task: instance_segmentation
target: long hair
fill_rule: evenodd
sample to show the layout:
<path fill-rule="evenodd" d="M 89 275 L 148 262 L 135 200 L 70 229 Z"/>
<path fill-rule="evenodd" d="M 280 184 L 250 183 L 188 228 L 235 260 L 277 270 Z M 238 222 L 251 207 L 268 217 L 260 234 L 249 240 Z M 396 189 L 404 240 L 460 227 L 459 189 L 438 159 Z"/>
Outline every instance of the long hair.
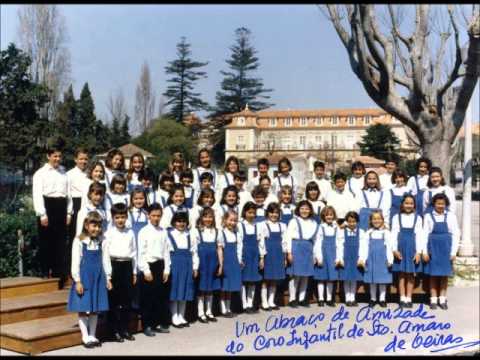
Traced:
<path fill-rule="evenodd" d="M 239 201 L 238 190 L 235 185 L 231 185 L 229 186 L 228 186 L 223 189 L 221 198 L 220 203 L 222 205 L 226 204 L 226 201 L 225 201 L 227 193 L 230 192 L 234 192 L 236 195 L 236 200 L 235 205 L 238 205 Z"/>
<path fill-rule="evenodd" d="M 90 224 L 99 224 L 102 229 L 103 217 L 96 211 L 92 211 L 88 213 L 83 222 L 82 230 L 79 236 L 79 239 L 82 240 L 90 236 L 87 230 L 87 226 Z M 100 231 L 99 237 L 100 237 L 102 233 Z"/>
<path fill-rule="evenodd" d="M 140 152 L 136 152 L 138 153 L 134 153 L 130 158 L 129 169 L 128 168 L 127 179 L 129 181 L 131 181 L 133 172 L 135 171 L 133 167 L 133 160 L 136 158 L 140 158 L 142 162 L 142 171 L 145 167 L 145 160 L 143 156 Z"/>
<path fill-rule="evenodd" d="M 90 165 L 89 164 L 87 172 L 87 177 L 92 180 L 93 180 L 92 177 L 93 170 L 98 166 L 102 168 L 103 174 L 102 179 L 105 179 L 105 167 L 101 161 L 98 160 L 91 162 Z M 107 184 L 108 186 L 110 185 L 108 184 Z"/>
<path fill-rule="evenodd" d="M 183 154 L 180 152 L 176 152 L 172 154 L 172 157 L 170 161 L 168 166 L 169 170 L 173 175 L 174 171 L 173 163 L 177 161 L 181 162 L 182 165 L 181 166 L 180 172 L 184 170 L 186 165 L 185 164 L 185 160 Z"/>
<path fill-rule="evenodd" d="M 167 200 L 167 204 L 169 205 L 173 203 L 173 195 L 176 193 L 174 192 L 180 191 L 182 192 L 184 196 L 184 200 L 183 205 L 185 202 L 185 197 L 184 186 L 181 184 L 174 184 L 169 194 L 169 196 Z"/>
<path fill-rule="evenodd" d="M 107 153 L 106 161 L 105 159 L 105 165 L 108 169 L 112 169 L 112 162 L 113 158 L 117 155 L 120 155 L 122 159 L 121 162 L 120 168 L 116 170 L 124 171 L 125 169 L 125 160 L 123 152 L 116 148 L 111 150 Z"/>
<path fill-rule="evenodd" d="M 367 179 L 370 174 L 374 174 L 376 178 L 376 182 L 375 189 L 379 190 L 380 192 L 381 188 L 379 177 L 377 173 L 375 171 L 371 170 L 368 172 L 367 172 L 364 178 L 364 186 L 362 190 L 368 190 L 369 188 L 367 183 Z"/>
<path fill-rule="evenodd" d="M 441 176 L 441 180 L 440 185 L 442 186 L 446 185 L 445 179 L 443 175 L 443 173 L 440 167 L 432 167 L 429 172 L 429 176 L 427 184 L 428 188 L 432 188 L 433 186 L 433 184 L 431 180 L 431 175 L 434 173 L 439 173 Z"/>
<path fill-rule="evenodd" d="M 317 183 L 315 181 L 311 181 L 307 183 L 305 191 L 305 197 L 307 200 L 316 201 L 319 199 L 320 195 L 320 190 Z M 309 194 L 312 191 L 317 191 L 317 195 L 315 199 L 310 199 Z"/>
<path fill-rule="evenodd" d="M 224 172 L 227 173 L 228 171 L 229 164 L 232 162 L 235 162 L 237 166 L 237 172 L 240 168 L 240 164 L 238 158 L 232 155 L 233 156 L 230 156 L 226 159 L 224 168 Z"/>
<path fill-rule="evenodd" d="M 295 210 L 294 212 L 296 216 L 300 217 L 300 209 L 302 206 L 306 206 L 309 208 L 310 212 L 308 219 L 310 219 L 314 217 L 314 210 L 311 204 L 308 200 L 301 200 L 296 206 Z"/>
<path fill-rule="evenodd" d="M 206 207 L 201 210 L 201 211 L 195 225 L 196 225 L 197 228 L 202 229 L 204 228 L 203 221 L 203 217 L 210 215 L 213 217 L 212 227 L 215 228 L 216 228 L 215 218 L 215 214 L 214 210 L 210 207 Z"/>
<path fill-rule="evenodd" d="M 139 194 L 143 194 L 144 198 L 144 203 L 141 209 L 146 210 L 147 204 L 147 197 L 144 189 L 142 188 L 144 187 L 137 186 L 131 191 L 130 196 L 130 204 L 129 208 L 130 210 L 134 208 L 133 200 L 135 195 Z"/>
<path fill-rule="evenodd" d="M 203 201 L 204 203 L 204 197 L 207 197 L 205 196 L 210 195 L 213 199 L 214 204 L 215 202 L 215 192 L 211 189 L 202 189 L 200 193 L 196 204 L 203 207 L 204 206 Z"/>
<path fill-rule="evenodd" d="M 384 219 L 383 212 L 380 210 L 376 210 L 372 211 L 369 217 L 369 219 L 368 224 L 369 228 L 373 228 L 372 219 L 375 214 L 380 214 L 381 218 L 382 218 L 383 224 L 381 228 L 381 229 L 385 229 L 386 228 Z"/>

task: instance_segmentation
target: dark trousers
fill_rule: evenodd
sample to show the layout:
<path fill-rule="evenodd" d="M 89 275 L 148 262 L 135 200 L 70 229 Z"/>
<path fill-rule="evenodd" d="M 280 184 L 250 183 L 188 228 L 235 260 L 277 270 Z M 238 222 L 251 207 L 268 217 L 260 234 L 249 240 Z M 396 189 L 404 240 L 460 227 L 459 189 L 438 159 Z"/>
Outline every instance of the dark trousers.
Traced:
<path fill-rule="evenodd" d="M 159 260 L 149 264 L 153 279 L 151 282 L 145 281 L 144 277 L 141 278 L 140 289 L 141 309 L 143 328 L 149 327 L 154 328 L 159 324 L 163 327 L 167 327 L 170 321 L 169 300 L 169 289 L 168 282 L 163 284 L 164 260 Z"/>
<path fill-rule="evenodd" d="M 77 222 L 78 213 L 81 207 L 81 198 L 72 198 L 73 206 L 72 220 L 68 228 L 68 232 L 67 253 L 67 258 L 66 263 L 67 269 L 70 269 L 71 265 L 71 253 L 73 241 L 75 237 L 76 234 Z"/>
<path fill-rule="evenodd" d="M 132 261 L 118 261 L 111 258 L 112 272 L 112 290 L 109 291 L 109 300 L 110 310 L 108 313 L 108 318 L 111 330 L 115 333 L 123 333 L 127 332 L 130 318 L 130 312 L 133 295 L 133 280 Z"/>
<path fill-rule="evenodd" d="M 66 223 L 67 211 L 67 202 L 66 198 L 52 198 L 44 197 L 44 201 L 46 212 L 48 219 L 48 226 L 45 227 L 40 224 L 40 218 L 38 218 L 39 242 L 39 253 L 41 269 L 43 276 L 48 276 L 50 271 L 53 277 L 59 277 L 62 281 L 65 279 L 67 272 L 66 260 L 67 254 L 67 227 Z"/>

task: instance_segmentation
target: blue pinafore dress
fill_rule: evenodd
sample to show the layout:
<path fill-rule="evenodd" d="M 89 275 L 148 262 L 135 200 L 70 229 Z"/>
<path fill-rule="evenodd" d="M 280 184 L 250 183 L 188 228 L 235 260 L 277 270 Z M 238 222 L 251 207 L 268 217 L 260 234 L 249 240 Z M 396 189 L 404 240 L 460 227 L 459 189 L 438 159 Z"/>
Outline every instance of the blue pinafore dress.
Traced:
<path fill-rule="evenodd" d="M 83 295 L 79 296 L 76 291 L 75 280 L 73 283 L 70 290 L 67 307 L 67 311 L 72 312 L 86 312 L 95 313 L 109 310 L 108 293 L 106 285 L 106 278 L 103 267 L 101 243 L 97 250 L 87 250 L 87 244 L 82 243 L 82 256 L 80 266 L 80 276 L 84 291 Z"/>
<path fill-rule="evenodd" d="M 190 301 L 194 299 L 193 263 L 192 256 L 190 249 L 191 247 L 190 234 L 187 235 L 188 243 L 188 249 L 179 249 L 172 234 L 173 228 L 167 229 L 169 239 L 174 249 L 174 250 L 170 252 L 171 262 L 171 282 L 170 301 Z"/>
<path fill-rule="evenodd" d="M 400 213 L 400 209 L 401 203 L 405 195 L 409 194 L 411 192 L 406 192 L 401 195 L 395 195 L 392 189 L 390 189 L 391 197 L 391 201 L 390 218 L 390 222 L 388 223 L 392 224 L 392 220 L 394 216 Z"/>
<path fill-rule="evenodd" d="M 313 250 L 313 244 L 315 240 L 320 225 L 318 223 L 314 233 L 310 239 L 304 239 L 301 227 L 299 220 L 296 218 L 299 235 L 299 239 L 292 239 L 292 251 L 293 263 L 287 268 L 286 273 L 291 276 L 310 276 L 314 275 Z"/>
<path fill-rule="evenodd" d="M 380 193 L 380 196 L 378 204 L 376 208 L 371 208 L 369 202 L 368 203 L 368 198 L 365 193 L 365 190 L 361 190 L 365 201 L 366 207 L 361 208 L 359 214 L 359 225 L 360 229 L 367 231 L 369 226 L 368 226 L 370 214 L 374 211 L 379 210 L 381 210 L 380 206 L 383 198 L 383 192 Z"/>
<path fill-rule="evenodd" d="M 434 227 L 428 237 L 427 250 L 430 258 L 429 262 L 424 264 L 424 273 L 434 276 L 449 276 L 453 275 L 452 263 L 450 260 L 450 256 L 452 244 L 452 235 L 449 231 L 447 221 L 447 212 L 444 216 L 444 220 L 440 222 L 435 220 L 435 216 L 431 212 L 430 215 L 434 223 Z"/>
<path fill-rule="evenodd" d="M 155 203 L 157 203 L 156 195 L 156 191 L 152 190 L 153 189 L 144 188 L 146 196 L 146 198 L 148 206 L 150 206 Z M 152 201 L 150 201 L 150 194 L 153 194 L 152 199 Z M 163 209 L 163 206 L 162 207 Z"/>
<path fill-rule="evenodd" d="M 385 233 L 383 233 L 381 239 L 373 239 L 370 232 L 369 243 L 369 250 L 365 268 L 364 277 L 363 281 L 366 283 L 383 284 L 390 284 L 392 281 L 392 274 L 388 266 L 387 262 L 387 258 L 385 240 Z"/>
<path fill-rule="evenodd" d="M 285 279 L 285 258 L 282 247 L 282 235 L 280 231 L 272 232 L 270 227 L 267 222 L 266 224 L 269 234 L 268 238 L 265 239 L 265 244 L 267 253 L 265 257 L 264 264 L 264 280 L 281 280 Z"/>
<path fill-rule="evenodd" d="M 208 173 L 212 174 L 213 179 L 212 182 L 212 188 L 215 188 L 216 178 L 216 171 L 212 170 L 207 170 L 204 172 L 210 172 Z M 201 188 L 200 180 L 200 176 L 201 176 L 200 172 L 197 167 L 197 169 L 196 170 L 198 182 L 198 188 Z M 228 183 L 228 178 L 227 181 Z"/>
<path fill-rule="evenodd" d="M 322 225 L 321 228 L 323 234 L 322 249 L 323 263 L 321 267 L 314 265 L 314 280 L 334 281 L 339 279 L 339 274 L 337 269 L 335 265 L 336 253 L 336 240 L 337 228 L 335 228 L 334 234 L 329 236 L 325 235 L 325 230 Z"/>
<path fill-rule="evenodd" d="M 317 209 L 316 213 L 315 211 L 314 217 L 317 223 L 319 224 L 321 223 L 321 219 L 320 215 L 321 211 L 321 206 L 318 206 Z"/>
<path fill-rule="evenodd" d="M 235 243 L 230 243 L 226 241 L 226 237 L 224 231 L 222 231 L 225 246 L 224 247 L 224 262 L 223 271 L 222 286 L 222 290 L 226 292 L 237 292 L 241 290 L 242 284 L 242 273 L 237 254 L 237 233 L 235 233 L 236 241 Z"/>
<path fill-rule="evenodd" d="M 415 182 L 417 190 L 415 201 L 416 205 L 416 213 L 419 215 L 423 218 L 424 211 L 423 206 L 423 198 L 424 190 L 422 190 L 421 191 L 419 182 L 418 177 L 419 176 L 415 175 Z"/>
<path fill-rule="evenodd" d="M 344 267 L 339 269 L 339 279 L 346 281 L 363 281 L 363 271 L 357 265 L 359 254 L 359 229 L 357 228 L 354 235 L 349 235 L 347 230 L 345 227 L 344 232 Z"/>
<path fill-rule="evenodd" d="M 293 217 L 293 213 L 291 209 L 291 205 L 289 205 L 288 208 L 282 207 L 281 210 L 281 215 L 280 222 L 284 223 L 285 225 L 289 225 L 288 224 Z M 288 209 L 288 211 L 286 211 L 283 209 Z"/>
<path fill-rule="evenodd" d="M 257 226 L 255 223 L 254 227 L 254 234 L 247 234 L 245 225 L 246 224 L 242 223 L 243 233 L 243 253 L 242 255 L 244 266 L 242 270 L 242 282 L 256 282 L 262 280 L 259 270 L 259 260 L 260 256 L 258 247 Z"/>
<path fill-rule="evenodd" d="M 433 194 L 431 190 L 427 190 L 429 195 L 428 196 L 428 204 L 424 211 L 424 215 L 428 213 L 432 213 L 433 211 L 433 207 L 432 203 L 433 197 L 432 193 Z M 447 206 L 446 208 L 447 212 L 449 210 L 449 206 Z M 445 194 L 445 193 L 444 189 L 443 191 L 439 192 Z M 422 202 L 423 204 L 423 200 L 422 198 Z"/>
<path fill-rule="evenodd" d="M 256 211 L 255 224 L 265 221 L 266 217 L 265 216 L 265 209 L 261 208 L 263 207 L 258 207 Z"/>
<path fill-rule="evenodd" d="M 199 267 L 199 290 L 207 292 L 218 290 L 221 288 L 221 284 L 220 277 L 218 277 L 216 273 L 219 264 L 218 260 L 217 249 L 217 239 L 218 231 L 219 230 L 215 229 L 215 241 L 210 243 L 211 242 L 204 242 L 203 238 L 202 231 L 199 230 L 200 241 L 198 245 Z"/>
<path fill-rule="evenodd" d="M 190 196 L 189 197 L 185 197 L 185 203 L 184 201 L 185 207 L 187 207 L 188 209 L 192 209 L 194 204 L 193 205 L 194 199 L 194 195 L 195 191 L 193 187 L 191 190 Z"/>
<path fill-rule="evenodd" d="M 419 264 L 415 264 L 414 257 L 417 252 L 415 240 L 415 233 L 414 231 L 419 215 L 415 214 L 414 223 L 412 228 L 407 228 L 403 227 L 402 222 L 402 217 L 400 213 L 399 217 L 400 231 L 398 234 L 398 250 L 402 256 L 402 261 L 395 258 L 392 267 L 392 271 L 396 272 L 409 273 L 418 273 L 422 271 L 422 263 L 420 260 Z"/>

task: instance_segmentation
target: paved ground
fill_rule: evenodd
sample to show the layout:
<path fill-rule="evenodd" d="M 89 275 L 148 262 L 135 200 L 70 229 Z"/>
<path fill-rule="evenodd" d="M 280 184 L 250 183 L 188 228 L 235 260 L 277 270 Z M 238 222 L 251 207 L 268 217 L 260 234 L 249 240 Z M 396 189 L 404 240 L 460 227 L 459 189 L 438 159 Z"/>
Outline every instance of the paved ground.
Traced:
<path fill-rule="evenodd" d="M 284 308 L 272 313 L 261 312 L 255 315 L 240 315 L 233 319 L 220 318 L 218 323 L 201 324 L 197 323 L 186 329 L 172 329 L 171 334 L 160 334 L 153 338 L 149 338 L 142 334 L 137 334 L 135 342 L 115 343 L 104 343 L 101 348 L 87 349 L 79 346 L 48 352 L 45 355 L 175 355 L 227 355 L 226 348 L 233 339 L 236 348 L 243 345 L 243 350 L 237 354 L 242 355 L 258 354 L 263 355 L 377 355 L 385 354 L 385 347 L 398 335 L 398 341 L 403 340 L 405 350 L 397 349 L 395 354 L 411 355 L 415 354 L 436 355 L 464 353 L 472 355 L 480 350 L 479 317 L 479 282 L 471 283 L 469 287 L 453 287 L 449 289 L 449 311 L 440 310 L 430 311 L 426 306 L 424 317 L 435 316 L 429 319 L 423 319 L 419 316 L 400 319 L 380 319 L 380 326 L 372 320 L 362 320 L 360 310 L 366 304 L 360 304 L 359 309 L 345 308 L 349 313 L 348 319 L 333 321 L 332 316 L 341 308 L 318 307 L 314 304 L 308 309 L 301 308 L 297 309 Z M 311 341 L 307 348 L 298 344 L 290 346 L 285 345 L 292 339 L 291 328 L 265 330 L 274 322 L 273 314 L 276 318 L 305 316 L 307 320 L 312 316 L 312 325 L 297 325 L 294 337 L 303 337 L 306 330 Z M 319 341 L 318 334 L 326 334 L 329 324 L 336 328 L 340 327 L 343 322 L 343 338 L 334 340 L 332 332 L 330 342 Z M 255 321 L 260 331 L 236 337 L 236 325 L 240 332 L 244 322 L 253 330 Z M 364 329 L 363 335 L 354 339 L 346 337 L 347 332 L 355 325 Z M 270 349 L 254 350 L 254 344 L 261 349 L 262 336 L 275 338 L 270 343 Z M 431 353 L 436 350 L 459 344 L 467 345 L 472 342 L 478 342 L 472 347 L 456 347 L 448 350 Z M 412 329 L 413 324 L 421 324 L 425 326 L 430 323 L 430 328 Z M 398 314 L 396 304 L 390 304 L 388 308 L 394 314 Z M 373 335 L 374 329 L 387 332 L 383 335 L 370 336 L 367 332 Z M 1 350 L 1 355 L 16 355 L 12 352 Z M 273 341 L 283 344 L 274 348 Z M 421 307 L 417 304 L 413 310 L 417 310 Z"/>
<path fill-rule="evenodd" d="M 472 201 L 472 240 L 475 246 L 474 252 L 478 256 L 480 256 L 480 201 Z M 459 226 L 462 227 L 462 215 L 463 211 L 462 206 L 462 201 L 457 199 L 457 218 L 459 222 Z"/>

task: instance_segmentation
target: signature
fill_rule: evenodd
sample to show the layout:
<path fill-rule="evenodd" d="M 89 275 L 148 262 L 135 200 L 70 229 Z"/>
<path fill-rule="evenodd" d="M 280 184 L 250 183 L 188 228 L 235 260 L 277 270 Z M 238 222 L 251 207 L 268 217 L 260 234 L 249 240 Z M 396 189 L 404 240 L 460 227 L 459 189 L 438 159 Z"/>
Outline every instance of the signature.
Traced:
<path fill-rule="evenodd" d="M 322 312 L 306 315 L 289 316 L 282 314 L 274 314 L 268 317 L 264 323 L 235 321 L 235 338 L 227 342 L 225 350 L 228 354 L 237 354 L 243 352 L 246 348 L 250 348 L 257 352 L 272 349 L 288 347 L 298 347 L 306 350 L 318 344 L 335 342 L 344 339 L 358 339 L 377 336 L 390 338 L 384 348 L 384 353 L 395 353 L 410 349 L 429 349 L 433 353 L 444 351 L 455 348 L 466 348 L 479 345 L 480 341 L 465 342 L 463 337 L 452 334 L 452 323 L 438 321 L 434 314 L 430 314 L 422 303 L 416 310 L 409 310 L 400 308 L 380 310 L 374 310 L 367 305 L 358 309 L 357 313 L 352 313 L 342 305 L 334 314 L 329 316 Z M 354 320 L 353 324 L 345 322 L 350 319 Z M 395 324 L 391 325 L 392 320 L 396 320 Z"/>

